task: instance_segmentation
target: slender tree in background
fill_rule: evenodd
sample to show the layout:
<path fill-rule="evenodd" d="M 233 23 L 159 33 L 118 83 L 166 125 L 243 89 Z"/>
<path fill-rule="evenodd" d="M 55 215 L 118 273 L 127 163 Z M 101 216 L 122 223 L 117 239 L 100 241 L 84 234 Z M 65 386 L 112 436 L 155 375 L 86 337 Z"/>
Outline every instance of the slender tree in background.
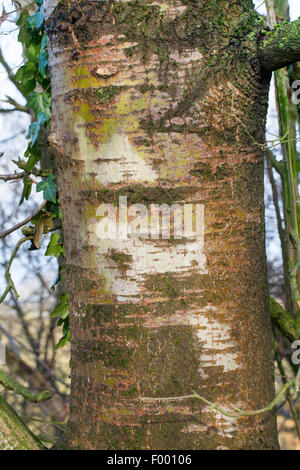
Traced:
<path fill-rule="evenodd" d="M 284 352 L 289 350 L 290 343 L 300 338 L 300 320 L 299 269 L 300 265 L 299 212 L 299 188 L 298 175 L 299 165 L 297 147 L 297 127 L 299 123 L 299 114 L 293 93 L 297 84 L 298 64 L 294 63 L 290 67 L 275 71 L 274 75 L 280 139 L 280 161 L 269 148 L 266 153 L 269 175 L 273 194 L 278 230 L 282 252 L 285 301 L 286 311 L 272 297 L 270 305 L 271 318 L 278 329 L 274 329 L 274 335 L 277 339 L 278 345 L 274 355 L 281 375 L 282 383 L 286 382 L 287 372 L 281 358 L 287 356 L 292 372 L 297 375 L 297 368 L 292 359 L 292 357 Z M 269 23 L 273 28 L 281 23 L 290 21 L 288 0 L 266 0 Z M 295 425 L 298 438 L 300 438 L 300 415 L 288 389 L 286 396 Z M 280 190 L 278 193 L 276 178 L 273 173 L 276 172 L 280 183 Z M 282 203 L 283 210 L 279 209 Z M 278 194 L 282 195 L 282 200 Z"/>
<path fill-rule="evenodd" d="M 281 165 L 277 165 L 278 170 L 282 180 L 283 192 L 283 200 L 285 227 L 285 233 L 281 235 L 281 243 L 283 252 L 286 301 L 287 310 L 295 315 L 299 310 L 298 302 L 300 301 L 300 297 L 298 289 L 297 272 L 299 265 L 299 236 L 297 204 L 299 198 L 298 183 L 296 136 L 297 106 L 292 103 L 292 89 L 289 79 L 288 70 L 285 68 L 275 72 L 276 99 L 278 112 L 281 142 L 281 153 L 283 157 Z M 268 0 L 266 3 L 270 25 L 274 27 L 283 21 L 290 21 L 289 14 L 288 0 Z M 276 161 L 270 150 L 268 152 L 269 157 L 276 170 Z M 291 66 L 290 76 L 292 82 L 294 77 L 293 69 Z M 282 233 L 283 228 L 279 226 L 279 232 Z"/>
<path fill-rule="evenodd" d="M 70 417 L 65 447 L 79 449 L 270 449 L 278 447 L 274 412 L 273 362 L 265 254 L 263 183 L 265 122 L 271 72 L 300 60 L 300 20 L 268 30 L 265 22 L 254 10 L 252 1 L 221 0 L 209 2 L 189 0 L 139 1 L 46 0 L 45 7 L 52 94 L 52 130 L 49 141 L 57 178 L 66 250 L 66 283 L 69 296 L 72 357 L 72 383 Z M 118 206 L 120 197 L 127 198 L 128 205 L 203 204 L 205 212 L 205 243 L 188 239 L 135 238 L 103 240 L 99 237 L 100 205 L 104 202 Z M 118 215 L 124 231 L 129 221 L 121 206 Z"/>

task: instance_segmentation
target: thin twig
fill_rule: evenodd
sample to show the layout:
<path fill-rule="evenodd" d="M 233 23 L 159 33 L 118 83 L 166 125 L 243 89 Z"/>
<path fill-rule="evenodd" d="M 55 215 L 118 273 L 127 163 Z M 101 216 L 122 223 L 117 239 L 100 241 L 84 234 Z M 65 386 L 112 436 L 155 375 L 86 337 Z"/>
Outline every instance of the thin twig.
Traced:
<path fill-rule="evenodd" d="M 7 63 L 3 56 L 1 48 L 0 49 L 0 62 L 6 71 L 9 79 L 13 83 L 20 93 L 24 96 L 22 89 L 20 85 L 15 78 L 15 75 L 12 70 Z"/>
<path fill-rule="evenodd" d="M 4 238 L 11 233 L 17 230 L 23 226 L 30 222 L 33 217 L 44 208 L 47 202 L 48 201 L 43 201 L 43 202 L 33 213 L 25 219 L 13 227 L 0 234 L 0 239 Z"/>
<path fill-rule="evenodd" d="M 25 171 L 23 172 L 17 173 L 4 175 L 0 175 L 0 180 L 2 180 L 6 182 L 8 181 L 22 179 L 25 175 L 26 174 Z"/>
<path fill-rule="evenodd" d="M 0 100 L 3 102 L 7 104 L 9 104 L 13 106 L 17 111 L 24 112 L 28 114 L 30 114 L 30 110 L 27 105 L 22 105 L 19 103 L 13 98 L 7 95 L 6 96 L 7 100 Z"/>
<path fill-rule="evenodd" d="M 206 399 L 195 392 L 193 394 L 189 395 L 174 397 L 157 398 L 145 397 L 140 397 L 136 400 L 147 402 L 155 402 L 174 401 L 190 399 L 197 399 L 210 406 L 211 410 L 215 410 L 228 417 L 238 419 L 245 417 L 255 416 L 271 411 L 284 396 L 291 387 L 295 386 L 295 393 L 299 393 L 300 384 L 299 382 L 300 378 L 300 366 L 298 372 L 295 378 L 287 382 L 278 393 L 274 399 L 265 407 L 261 409 L 257 410 L 245 410 L 235 407 L 232 408 L 236 413 L 234 414 L 222 408 L 221 406 Z"/>
<path fill-rule="evenodd" d="M 30 236 L 27 236 L 29 237 L 24 237 L 18 241 L 12 253 L 9 261 L 6 268 L 5 272 L 5 276 L 8 284 L 4 292 L 0 298 L 0 303 L 2 303 L 10 291 L 12 290 L 17 298 L 18 298 L 18 294 L 15 287 L 10 275 L 10 271 L 11 265 L 21 245 L 27 241 L 32 239 L 34 237 Z"/>
<path fill-rule="evenodd" d="M 0 368 L 0 383 L 7 389 L 11 390 L 24 397 L 28 401 L 32 403 L 39 403 L 50 399 L 53 395 L 53 393 L 47 390 L 43 391 L 39 393 L 35 394 L 25 387 L 19 383 L 12 377 L 7 374 Z"/>

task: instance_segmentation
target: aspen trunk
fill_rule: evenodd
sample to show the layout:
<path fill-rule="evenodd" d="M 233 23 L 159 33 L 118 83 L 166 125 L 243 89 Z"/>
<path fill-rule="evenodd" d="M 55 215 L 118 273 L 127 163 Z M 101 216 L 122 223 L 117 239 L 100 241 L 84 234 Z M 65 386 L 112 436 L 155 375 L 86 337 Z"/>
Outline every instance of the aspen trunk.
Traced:
<path fill-rule="evenodd" d="M 256 51 L 262 25 L 250 1 L 179 1 L 175 0 L 139 1 L 48 1 L 46 10 L 53 100 L 52 138 L 63 218 L 70 302 L 72 357 L 72 388 L 67 447 L 91 449 L 271 449 L 277 447 L 275 417 L 269 414 L 237 420 L 228 418 L 195 399 L 168 401 L 140 401 L 141 397 L 179 397 L 196 392 L 230 410 L 233 406 L 255 410 L 268 404 L 274 396 L 273 371 L 266 271 L 263 192 L 263 146 L 270 74 L 262 72 Z M 142 204 L 150 210 L 151 204 L 197 204 L 205 206 L 204 246 L 199 239 L 173 239 L 138 238 L 104 240 L 99 237 L 100 207 L 103 202 L 118 206 L 120 195 L 130 205 Z M 122 229 L 130 221 L 119 212 Z"/>

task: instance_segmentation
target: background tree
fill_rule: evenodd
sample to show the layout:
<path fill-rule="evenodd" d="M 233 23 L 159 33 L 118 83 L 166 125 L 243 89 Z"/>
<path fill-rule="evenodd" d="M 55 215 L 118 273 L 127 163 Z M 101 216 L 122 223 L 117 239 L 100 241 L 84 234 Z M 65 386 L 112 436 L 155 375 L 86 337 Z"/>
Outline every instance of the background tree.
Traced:
<path fill-rule="evenodd" d="M 299 338 L 300 334 L 299 287 L 299 207 L 298 159 L 297 142 L 297 127 L 299 120 L 299 114 L 295 101 L 294 92 L 297 76 L 298 64 L 294 63 L 288 68 L 279 70 L 275 72 L 276 103 L 278 112 L 278 119 L 281 145 L 280 150 L 280 159 L 268 148 L 267 153 L 267 163 L 275 207 L 279 237 L 282 251 L 284 286 L 284 296 L 285 310 L 271 298 L 271 316 L 276 327 L 274 335 L 278 343 L 275 355 L 282 381 L 286 382 L 287 373 L 282 359 L 286 357 L 293 373 L 297 375 L 297 367 L 293 363 L 291 353 L 291 342 Z M 275 27 L 281 22 L 290 22 L 288 0 L 267 0 L 266 5 L 270 26 Z M 288 390 L 287 399 L 295 424 L 298 437 L 300 437 L 299 407 L 293 401 Z"/>

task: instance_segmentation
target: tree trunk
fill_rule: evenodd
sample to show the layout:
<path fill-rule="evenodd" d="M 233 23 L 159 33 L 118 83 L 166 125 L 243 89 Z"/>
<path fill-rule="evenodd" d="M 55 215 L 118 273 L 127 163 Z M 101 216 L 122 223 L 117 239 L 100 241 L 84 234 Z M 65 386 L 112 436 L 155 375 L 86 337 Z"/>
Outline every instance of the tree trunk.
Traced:
<path fill-rule="evenodd" d="M 275 418 L 270 412 L 257 417 L 237 419 L 228 418 L 197 399 L 179 399 L 194 392 L 230 410 L 235 406 L 250 409 L 262 408 L 274 398 L 273 369 L 266 271 L 263 194 L 263 148 L 270 72 L 263 72 L 258 56 L 258 46 L 264 26 L 249 1 L 232 0 L 196 1 L 192 0 L 116 1 L 69 0 L 62 2 L 48 0 L 46 8 L 53 101 L 52 143 L 62 207 L 70 301 L 72 360 L 72 393 L 67 447 L 71 448 L 100 449 L 270 449 L 278 447 Z M 119 196 L 126 197 L 128 205 L 143 204 L 148 208 L 154 204 L 204 204 L 205 218 L 204 246 L 199 239 L 136 238 L 104 240 L 99 237 L 99 206 L 104 202 L 118 206 Z M 154 398 L 179 397 L 176 401 L 141 401 L 141 397 Z M 124 230 L 128 220 L 121 214 L 121 225 Z"/>

